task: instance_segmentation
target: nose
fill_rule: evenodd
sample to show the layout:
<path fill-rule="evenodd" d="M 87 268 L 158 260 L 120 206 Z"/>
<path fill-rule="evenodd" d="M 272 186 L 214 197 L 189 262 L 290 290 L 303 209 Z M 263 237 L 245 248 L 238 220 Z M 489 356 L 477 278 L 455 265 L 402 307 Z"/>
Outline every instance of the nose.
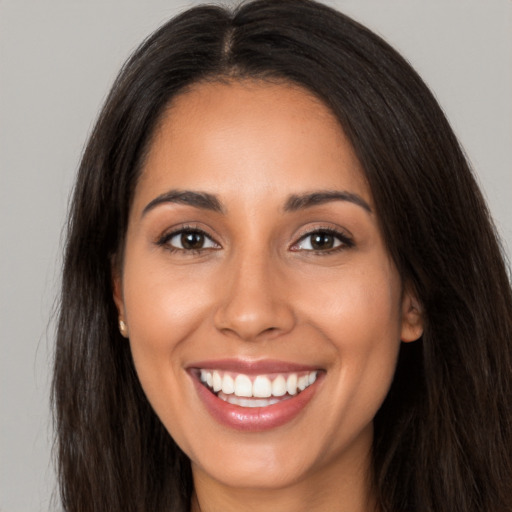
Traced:
<path fill-rule="evenodd" d="M 272 263 L 268 257 L 256 256 L 240 257 L 236 261 L 232 261 L 227 265 L 228 269 L 222 279 L 222 288 L 219 292 L 219 305 L 214 317 L 215 327 L 225 334 L 233 336 L 245 341 L 254 341 L 264 339 L 272 339 L 287 333 L 292 330 L 295 324 L 295 319 L 289 289 L 282 274 Z"/>

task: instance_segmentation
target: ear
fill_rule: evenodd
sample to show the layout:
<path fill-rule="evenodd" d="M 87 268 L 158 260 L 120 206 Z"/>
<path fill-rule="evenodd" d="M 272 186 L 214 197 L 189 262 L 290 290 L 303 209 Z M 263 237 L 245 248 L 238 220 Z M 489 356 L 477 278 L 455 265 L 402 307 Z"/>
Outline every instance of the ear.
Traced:
<path fill-rule="evenodd" d="M 123 296 L 122 277 L 121 272 L 118 265 L 114 263 L 111 267 L 113 298 L 118 312 L 119 322 L 119 328 L 123 336 L 127 338 L 127 327 L 125 321 L 125 312 Z"/>
<path fill-rule="evenodd" d="M 401 333 L 401 341 L 406 342 L 412 342 L 417 340 L 422 336 L 424 328 L 424 318 L 422 306 L 417 298 L 415 293 L 408 287 L 405 287 L 402 302 Z"/>
<path fill-rule="evenodd" d="M 120 274 L 116 272 L 116 274 L 112 276 L 113 296 L 114 301 L 119 314 L 120 318 L 124 318 L 124 305 L 122 289 L 122 282 Z"/>

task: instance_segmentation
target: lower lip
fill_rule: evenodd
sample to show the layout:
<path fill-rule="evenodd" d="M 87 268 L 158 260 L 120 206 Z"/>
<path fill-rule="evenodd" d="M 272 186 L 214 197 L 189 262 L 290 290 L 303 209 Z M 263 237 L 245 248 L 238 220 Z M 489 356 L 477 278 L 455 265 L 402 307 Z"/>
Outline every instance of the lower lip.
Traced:
<path fill-rule="evenodd" d="M 319 372 L 317 379 L 314 383 L 298 394 L 292 397 L 266 407 L 250 408 L 243 407 L 229 403 L 219 398 L 203 385 L 199 381 L 193 374 L 191 376 L 199 396 L 209 413 L 220 423 L 231 428 L 242 431 L 256 432 L 273 429 L 289 422 L 299 415 L 311 400 L 316 392 L 318 386 L 323 374 Z"/>

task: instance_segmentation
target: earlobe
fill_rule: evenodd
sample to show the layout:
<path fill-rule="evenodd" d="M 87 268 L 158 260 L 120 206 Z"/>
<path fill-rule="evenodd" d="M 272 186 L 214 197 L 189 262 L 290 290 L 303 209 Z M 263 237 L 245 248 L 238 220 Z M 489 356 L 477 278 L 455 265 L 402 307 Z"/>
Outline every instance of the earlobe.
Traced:
<path fill-rule="evenodd" d="M 126 324 L 120 317 L 119 320 L 119 325 L 118 323 L 120 333 L 123 337 L 128 338 L 128 329 Z"/>
<path fill-rule="evenodd" d="M 412 342 L 417 340 L 422 336 L 424 328 L 424 318 L 422 306 L 414 294 L 409 291 L 405 291 L 402 303 L 402 314 L 401 337 L 401 341 L 406 342 Z"/>

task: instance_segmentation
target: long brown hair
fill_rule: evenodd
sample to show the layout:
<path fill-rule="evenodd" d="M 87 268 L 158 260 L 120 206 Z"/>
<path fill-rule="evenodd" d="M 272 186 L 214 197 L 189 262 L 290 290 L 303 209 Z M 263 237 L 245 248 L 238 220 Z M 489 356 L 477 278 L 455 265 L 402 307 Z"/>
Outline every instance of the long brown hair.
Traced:
<path fill-rule="evenodd" d="M 193 486 L 189 461 L 165 430 L 148 403 L 138 381 L 127 344 L 120 337 L 111 286 L 112 260 L 121 256 L 131 199 L 154 128 L 172 98 L 197 81 L 227 77 L 287 80 L 308 89 L 324 101 L 340 121 L 361 162 L 370 185 L 385 241 L 405 284 L 414 288 L 424 310 L 425 328 L 422 340 L 402 346 L 393 386 L 375 419 L 374 482 L 384 512 L 498 512 L 512 509 L 512 296 L 510 283 L 491 219 L 461 148 L 431 93 L 410 66 L 384 41 L 354 21 L 324 5 L 305 0 L 255 0 L 232 11 L 214 6 L 196 6 L 168 22 L 142 44 L 123 68 L 108 97 L 84 153 L 71 205 L 64 265 L 53 384 L 58 466 L 62 504 L 68 512 L 188 510 Z"/>

